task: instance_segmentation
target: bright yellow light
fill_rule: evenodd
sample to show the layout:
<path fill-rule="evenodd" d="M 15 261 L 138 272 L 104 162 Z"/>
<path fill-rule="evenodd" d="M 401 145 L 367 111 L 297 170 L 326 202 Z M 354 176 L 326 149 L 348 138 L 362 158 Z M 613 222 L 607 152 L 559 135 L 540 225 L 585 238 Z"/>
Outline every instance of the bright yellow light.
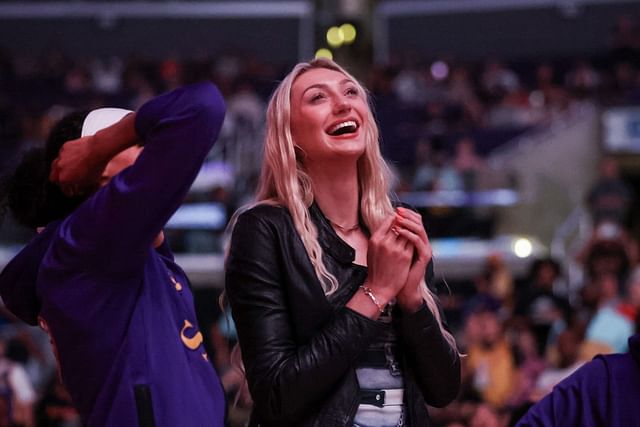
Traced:
<path fill-rule="evenodd" d="M 316 50 L 315 58 L 322 58 L 333 59 L 333 57 L 332 53 L 329 49 L 323 48 Z"/>
<path fill-rule="evenodd" d="M 520 258 L 525 258 L 529 257 L 532 253 L 533 248 L 532 244 L 530 240 L 525 238 L 520 238 L 515 241 L 513 246 L 513 250 L 516 256 Z"/>
<path fill-rule="evenodd" d="M 356 29 L 353 25 L 349 23 L 342 24 L 339 28 L 342 32 L 345 44 L 350 44 L 354 42 L 357 34 Z"/>
<path fill-rule="evenodd" d="M 341 29 L 333 25 L 327 32 L 326 37 L 328 44 L 332 47 L 337 47 L 341 46 L 344 42 L 344 35 Z"/>

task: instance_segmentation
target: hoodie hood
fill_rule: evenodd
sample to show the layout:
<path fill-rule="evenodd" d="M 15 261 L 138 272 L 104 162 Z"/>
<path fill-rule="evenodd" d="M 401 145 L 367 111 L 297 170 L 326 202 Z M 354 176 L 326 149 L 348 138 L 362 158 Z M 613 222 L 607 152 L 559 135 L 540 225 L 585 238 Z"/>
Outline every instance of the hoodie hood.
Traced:
<path fill-rule="evenodd" d="M 6 307 L 17 317 L 28 324 L 36 326 L 41 306 L 37 290 L 37 279 L 41 263 L 49 248 L 52 237 L 59 225 L 59 221 L 50 224 L 40 233 L 36 236 L 8 263 L 0 275 L 0 295 Z"/>

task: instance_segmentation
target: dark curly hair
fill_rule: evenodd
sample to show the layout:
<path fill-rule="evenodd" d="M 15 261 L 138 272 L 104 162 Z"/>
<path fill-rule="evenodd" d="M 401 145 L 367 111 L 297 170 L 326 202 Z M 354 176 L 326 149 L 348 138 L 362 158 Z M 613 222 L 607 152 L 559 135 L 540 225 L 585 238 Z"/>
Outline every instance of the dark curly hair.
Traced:
<path fill-rule="evenodd" d="M 32 149 L 25 153 L 22 159 L 12 174 L 4 179 L 0 189 L 0 198 L 3 214 L 9 210 L 17 222 L 30 228 L 34 229 L 55 220 L 62 219 L 69 215 L 87 196 L 71 197 L 65 196 L 57 185 L 49 181 L 49 176 L 52 162 L 57 156 L 63 144 L 68 141 L 80 137 L 83 122 L 89 111 L 73 112 L 62 118 L 52 129 L 47 140 L 45 147 Z"/>

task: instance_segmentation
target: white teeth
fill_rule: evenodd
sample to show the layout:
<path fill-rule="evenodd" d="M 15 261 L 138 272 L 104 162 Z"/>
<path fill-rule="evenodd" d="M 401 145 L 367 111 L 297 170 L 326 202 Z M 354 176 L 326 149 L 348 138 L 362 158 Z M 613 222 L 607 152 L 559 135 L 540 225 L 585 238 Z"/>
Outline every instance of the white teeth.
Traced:
<path fill-rule="evenodd" d="M 329 132 L 330 134 L 334 134 L 336 132 L 340 129 L 346 127 L 350 127 L 357 128 L 357 123 L 354 121 L 346 121 L 341 123 L 340 123 L 332 127 Z"/>

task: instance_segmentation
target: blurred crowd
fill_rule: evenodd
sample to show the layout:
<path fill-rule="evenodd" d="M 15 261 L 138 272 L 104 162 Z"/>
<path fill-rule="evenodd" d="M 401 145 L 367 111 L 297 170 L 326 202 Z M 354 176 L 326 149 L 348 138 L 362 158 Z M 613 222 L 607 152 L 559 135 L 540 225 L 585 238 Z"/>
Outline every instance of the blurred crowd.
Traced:
<path fill-rule="evenodd" d="M 455 402 L 444 409 L 431 410 L 436 426 L 508 426 L 555 385 L 596 354 L 626 351 L 626 340 L 640 326 L 640 269 L 637 238 L 631 231 L 630 211 L 636 200 L 633 188 L 621 178 L 615 158 L 603 157 L 599 179 L 583 197 L 592 217 L 593 235 L 573 256 L 586 273 L 578 292 L 569 292 L 564 264 L 568 260 L 544 258 L 533 263 L 528 277 L 516 279 L 500 255 L 489 256 L 483 273 L 469 282 L 451 283 L 440 298 L 463 354 L 463 390 Z M 452 58 L 397 60 L 385 65 L 375 65 L 359 76 L 371 92 L 382 135 L 383 152 L 396 169 L 398 191 L 475 191 L 494 185 L 511 185 L 508 179 L 496 184 L 495 178 L 487 177 L 485 161 L 492 151 L 527 130 L 546 125 L 588 102 L 603 105 L 640 105 L 640 33 L 634 20 L 622 18 L 612 36 L 611 49 L 600 56 L 512 62 L 490 59 L 480 63 L 466 63 Z M 258 169 L 264 111 L 270 92 L 291 64 L 269 65 L 250 55 L 229 54 L 214 58 L 204 54 L 194 58 L 72 58 L 55 49 L 42 53 L 0 54 L 0 171 L 7 172 L 25 150 L 42 144 L 52 124 L 70 110 L 112 105 L 135 109 L 157 93 L 191 82 L 209 78 L 220 87 L 228 104 L 228 116 L 211 161 L 230 165 L 199 198 L 218 201 L 231 211 L 251 193 Z M 79 426 L 77 415 L 59 380 L 45 333 L 19 326 L 8 312 L 0 311 L 0 426 Z M 232 365 L 235 331 L 229 315 L 217 307 L 218 289 L 195 290 L 202 329 L 209 331 L 207 345 L 230 397 L 229 425 L 242 425 L 251 403 L 241 375 Z M 2 228 L 3 242 L 18 241 L 26 236 Z"/>
<path fill-rule="evenodd" d="M 479 165 L 469 154 L 483 157 L 528 129 L 548 123 L 585 103 L 597 102 L 605 105 L 640 104 L 640 43 L 633 17 L 622 17 L 612 36 L 611 49 L 591 57 L 549 58 L 533 60 L 503 61 L 496 57 L 477 62 L 463 61 L 454 57 L 422 58 L 415 55 L 400 56 L 387 64 L 353 68 L 373 96 L 374 106 L 381 130 L 383 153 L 396 166 L 404 188 L 419 190 L 462 188 L 466 190 L 474 183 L 467 175 Z M 70 57 L 61 50 L 51 49 L 44 52 L 0 53 L 0 130 L 3 143 L 0 147 L 0 170 L 5 170 L 15 159 L 15 154 L 31 146 L 41 144 L 52 123 L 67 111 L 109 105 L 135 109 L 152 96 L 180 85 L 208 78 L 220 87 L 228 103 L 229 113 L 225 127 L 226 135 L 259 151 L 261 126 L 266 102 L 275 84 L 293 64 L 269 64 L 250 54 L 233 52 L 215 57 L 204 53 L 188 58 L 173 56 L 159 59 L 140 56 L 116 57 Z M 249 162 L 254 173 L 260 160 L 251 158 Z M 457 149 L 459 140 L 471 141 L 465 148 Z M 468 156 L 464 161 L 453 160 L 456 155 Z"/>
<path fill-rule="evenodd" d="M 467 426 L 504 427 L 514 425 L 530 406 L 551 391 L 554 386 L 596 355 L 627 351 L 629 337 L 640 330 L 640 265 L 638 255 L 638 240 L 630 231 L 630 211 L 636 199 L 633 189 L 621 178 L 616 160 L 606 155 L 601 160 L 599 177 L 584 196 L 593 233 L 569 259 L 541 258 L 532 263 L 529 274 L 521 278 L 514 277 L 505 261 L 498 254 L 487 257 L 484 271 L 471 281 L 449 284 L 450 291 L 441 297 L 449 323 L 463 352 L 463 389 L 455 402 L 444 409 L 435 409 L 431 412 L 437 425 L 449 427 Z M 584 272 L 582 282 L 572 292 L 566 272 L 567 261 L 577 262 Z"/>

